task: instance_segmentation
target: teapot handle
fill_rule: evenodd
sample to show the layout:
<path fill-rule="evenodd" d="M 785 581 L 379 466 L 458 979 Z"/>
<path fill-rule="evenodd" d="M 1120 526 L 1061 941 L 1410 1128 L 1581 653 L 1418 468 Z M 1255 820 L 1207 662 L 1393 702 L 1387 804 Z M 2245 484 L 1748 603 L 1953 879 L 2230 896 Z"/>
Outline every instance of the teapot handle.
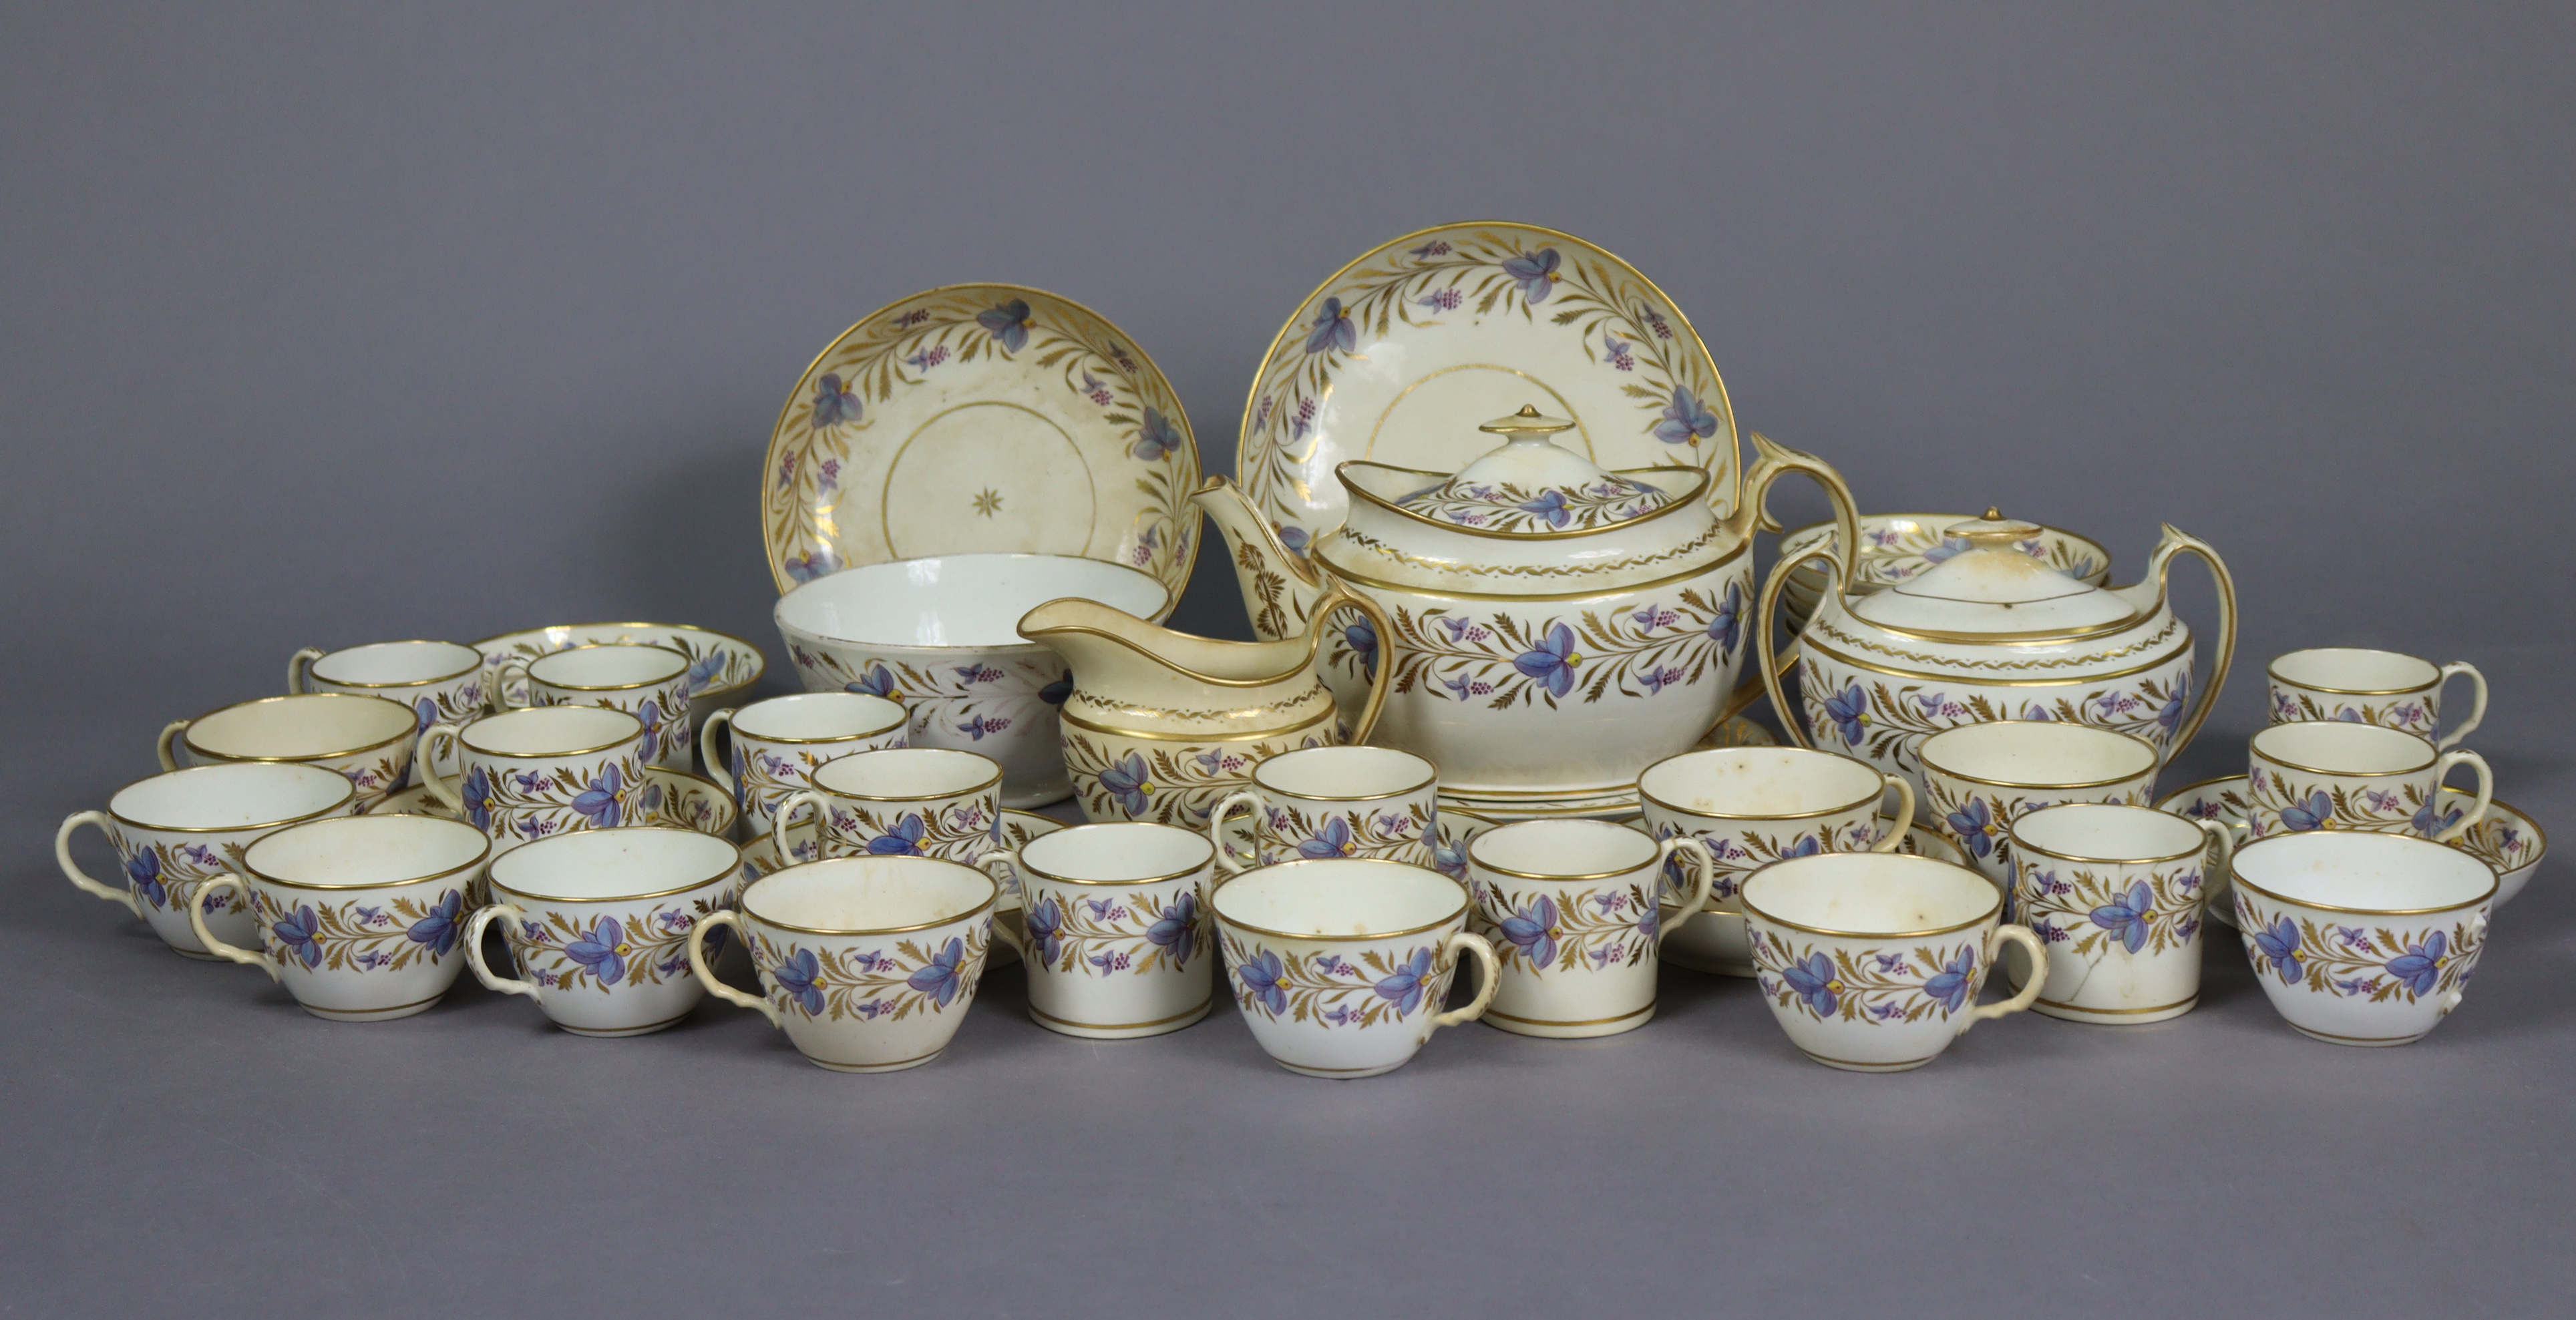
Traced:
<path fill-rule="evenodd" d="M 1843 560 L 1834 549 L 1820 542 L 1777 563 L 1763 585 L 1754 622 L 1761 679 L 1779 724 L 1795 746 L 1814 751 L 1814 745 L 1798 712 L 1787 703 L 1781 682 L 1782 670 L 1776 660 L 1772 623 L 1781 589 L 1792 572 L 1809 560 L 1822 560 L 1830 567 L 1830 588 L 1839 593 L 1846 576 Z"/>
<path fill-rule="evenodd" d="M 1367 619 L 1377 638 L 1375 672 L 1371 675 L 1369 693 L 1349 735 L 1349 745 L 1365 745 L 1379 719 L 1389 687 L 1393 668 L 1393 634 L 1387 615 L 1376 602 L 1335 580 L 1317 603 L 1311 617 L 1313 627 L 1322 627 L 1334 612 L 1344 606 L 1357 610 Z"/>
<path fill-rule="evenodd" d="M 2237 612 L 2236 594 L 2231 573 L 2216 552 L 2205 542 L 2165 523 L 2163 535 L 2149 565 L 2157 582 L 2159 600 L 2166 600 L 2171 563 L 2176 556 L 2187 553 L 2202 559 L 2211 571 L 2220 599 L 2220 639 L 2209 681 L 2163 755 L 2167 764 L 2190 744 L 2223 689 L 2232 660 L 2236 642 Z"/>
<path fill-rule="evenodd" d="M 1750 434 L 1758 459 L 1745 473 L 1740 502 L 1728 522 L 1741 539 L 1749 540 L 1756 530 L 1780 530 L 1766 509 L 1768 491 L 1778 478 L 1793 472 L 1805 474 L 1824 491 L 1833 507 L 1838 546 L 1851 547 L 1857 544 L 1859 518 L 1848 486 L 1837 470 L 1817 457 L 1776 443 L 1757 431 Z M 1844 555 L 1856 553 L 1846 548 Z"/>

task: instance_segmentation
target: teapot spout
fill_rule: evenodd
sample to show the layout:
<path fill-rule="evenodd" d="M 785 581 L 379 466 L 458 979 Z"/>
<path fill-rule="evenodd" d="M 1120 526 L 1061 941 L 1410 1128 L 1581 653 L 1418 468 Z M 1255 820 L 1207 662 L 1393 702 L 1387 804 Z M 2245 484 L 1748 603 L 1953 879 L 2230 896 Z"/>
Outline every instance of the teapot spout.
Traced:
<path fill-rule="evenodd" d="M 1215 523 L 1227 543 L 1254 634 L 1265 641 L 1304 635 L 1327 586 L 1322 577 L 1274 528 L 1241 490 L 1221 475 L 1212 477 L 1191 496 L 1194 503 Z"/>

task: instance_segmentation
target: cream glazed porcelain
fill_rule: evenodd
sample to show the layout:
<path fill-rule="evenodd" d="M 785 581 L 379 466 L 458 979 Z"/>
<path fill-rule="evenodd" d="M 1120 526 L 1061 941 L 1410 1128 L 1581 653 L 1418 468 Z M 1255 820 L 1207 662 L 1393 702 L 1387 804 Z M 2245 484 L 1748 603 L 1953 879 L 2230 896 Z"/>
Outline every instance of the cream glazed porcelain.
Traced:
<path fill-rule="evenodd" d="M 1468 844 L 1470 887 L 1475 906 L 1470 926 L 1492 944 L 1498 961 L 1498 983 L 1483 1021 L 1505 1031 L 1534 1037 L 1587 1038 L 1622 1033 L 1645 1025 L 1655 1013 L 1659 945 L 1706 902 L 1715 870 L 1708 848 L 1695 838 L 1651 839 L 1637 830 L 1599 820 L 1540 820 L 1514 823 L 1480 833 Z M 1686 861 L 1695 878 L 1668 908 L 1662 901 L 1666 864 Z"/>
<path fill-rule="evenodd" d="M 2067 803 L 2023 815 L 2011 828 L 2017 876 L 2016 911 L 2047 948 L 2044 985 L 2032 1008 L 2047 1016 L 2106 1025 L 2135 1025 L 2167 1020 L 2193 1009 L 2199 996 L 2207 870 L 2224 867 L 2232 849 L 2230 829 L 2214 821 L 2193 822 L 2143 806 Z"/>
<path fill-rule="evenodd" d="M 2267 670 L 2270 719 L 2274 723 L 2332 720 L 2377 725 L 2432 739 L 2439 723 L 2442 691 L 2450 678 L 2466 674 L 2473 684 L 2473 707 L 2467 718 L 2435 741 L 2436 750 L 2448 750 L 2481 725 L 2488 703 L 2488 686 L 2481 672 L 2465 661 L 2441 665 L 2400 653 L 2356 648 L 2319 648 L 2292 652 L 2276 658 Z"/>
<path fill-rule="evenodd" d="M 162 729 L 156 748 L 162 770 L 232 762 L 302 762 L 342 773 L 358 790 L 358 809 L 364 811 L 403 787 L 410 770 L 419 729 L 414 711 L 403 703 L 372 695 L 329 692 L 272 697 L 236 703 L 192 720 L 176 720 Z"/>
<path fill-rule="evenodd" d="M 2247 828 L 2254 838 L 2316 830 L 2407 832 L 2442 843 L 2453 841 L 2485 817 L 2493 796 L 2493 774 L 2481 755 L 2467 750 L 2436 751 L 2429 739 L 2369 724 L 2326 721 L 2273 725 L 2259 731 L 2249 743 Z M 2479 787 L 2466 810 L 2444 808 L 2439 801 L 2444 777 L 2459 764 L 2472 768 Z"/>
<path fill-rule="evenodd" d="M 1767 690 L 1777 711 L 1800 710 L 1804 720 L 1782 718 L 1792 740 L 1865 758 L 1885 771 L 1919 776 L 1916 752 L 1926 738 L 1949 728 L 2002 720 L 2049 720 L 2142 737 L 2163 761 L 2190 743 L 2224 684 L 2236 641 L 2235 591 L 2224 564 L 2207 544 L 2167 525 L 2140 583 L 2120 588 L 2095 587 L 2060 572 L 2016 548 L 2046 530 L 1988 509 L 1986 517 L 1952 525 L 1947 531 L 1969 544 L 1939 566 L 1881 592 L 1857 594 L 1837 553 L 1822 544 L 1783 559 L 1765 583 L 1756 636 Z M 1799 636 L 1796 651 L 1801 703 L 1794 707 L 1785 699 L 1768 629 L 1783 585 L 1810 559 L 1822 559 L 1837 582 Z M 2173 560 L 2187 553 L 2207 562 L 2218 584 L 2221 634 L 2205 687 L 2195 687 L 2193 634 L 2170 607 L 2166 590 Z"/>
<path fill-rule="evenodd" d="M 706 772 L 734 796 L 741 815 L 753 835 L 768 835 L 775 809 L 795 793 L 811 787 L 810 773 L 824 762 L 861 751 L 908 746 L 909 715 L 897 702 L 860 693 L 834 692 L 777 696 L 736 710 L 713 712 L 700 729 L 699 746 Z M 719 732 L 730 728 L 729 754 L 719 754 Z"/>
<path fill-rule="evenodd" d="M 684 772 L 691 768 L 692 743 L 689 735 L 689 660 L 679 652 L 655 645 L 638 643 L 579 645 L 525 662 L 513 660 L 503 664 L 498 701 L 503 710 L 545 706 L 588 706 L 619 710 L 633 715 L 645 726 L 644 756 L 651 764 Z"/>
<path fill-rule="evenodd" d="M 474 648 L 443 641 L 414 640 L 370 644 L 330 651 L 307 647 L 290 656 L 287 693 L 332 692 L 380 696 L 402 702 L 414 709 L 417 729 L 424 731 L 436 722 L 468 720 L 486 712 L 490 698 L 482 654 Z M 418 766 L 414 766 L 408 782 L 418 783 Z"/>
<path fill-rule="evenodd" d="M 1710 475 L 1698 468 L 1606 470 L 1556 442 L 1572 423 L 1527 410 L 1483 425 L 1504 444 L 1451 475 L 1350 460 L 1335 470 L 1351 498 L 1348 520 L 1301 555 L 1288 548 L 1242 493 L 1215 479 L 1197 497 L 1231 543 L 1256 632 L 1269 636 L 1299 633 L 1348 590 L 1381 607 L 1387 624 L 1349 623 L 1326 645 L 1326 680 L 1345 692 L 1386 667 L 1394 675 L 1376 742 L 1425 757 L 1440 767 L 1442 800 L 1504 818 L 1575 804 L 1600 813 L 1634 806 L 1634 778 L 1647 764 L 1688 749 L 1727 713 L 1745 658 L 1753 584 L 1748 542 L 1763 494 L 1782 473 L 1803 472 L 1827 488 L 1846 527 L 1854 520 L 1849 495 L 1830 466 L 1755 436 L 1759 456 L 1728 516 L 1711 507 Z"/>
<path fill-rule="evenodd" d="M 1226 874 L 1294 858 L 1375 857 L 1416 865 L 1431 865 L 1437 836 L 1436 768 L 1420 757 L 1383 747 L 1329 747 L 1290 752 L 1265 760 L 1252 768 L 1253 789 L 1227 797 L 1208 820 L 1208 836 L 1218 846 L 1218 868 Z M 1250 821 L 1253 847 L 1241 851 L 1227 836 L 1226 825 L 1239 808 Z"/>
<path fill-rule="evenodd" d="M 1918 753 L 1925 790 L 1924 802 L 1932 823 L 1968 852 L 1977 868 L 2009 896 L 2013 886 L 2011 829 L 2022 814 L 2065 801 L 2149 807 L 2159 762 L 2154 747 L 2142 738 L 2088 727 L 2044 721 L 2001 721 L 1953 728 L 1926 739 Z"/>
<path fill-rule="evenodd" d="M 213 958 L 196 936 L 188 912 L 204 882 L 237 867 L 247 847 L 274 832 L 307 821 L 355 813 L 358 793 L 347 778 L 321 767 L 294 763 L 240 763 L 203 766 L 161 774 L 131 783 L 110 798 L 106 811 L 81 811 L 66 818 L 56 835 L 55 858 L 66 877 L 85 893 L 120 904 L 144 920 L 172 950 L 194 958 Z M 70 855 L 71 838 L 84 825 L 98 827 L 115 850 L 122 870 L 118 885 L 102 884 L 84 873 Z M 233 945 L 255 944 L 258 932 L 247 894 L 236 891 L 204 919 L 214 936 Z"/>
<path fill-rule="evenodd" d="M 1027 969 L 1029 1012 L 1038 1025 L 1067 1035 L 1095 1039 L 1128 1039 L 1164 1034 L 1188 1027 L 1207 1015 L 1213 1001 L 1211 968 L 1217 960 L 1205 906 L 1214 881 L 1214 846 L 1197 832 L 1149 822 L 1085 824 L 1048 833 L 1016 849 L 986 853 L 980 865 L 998 879 L 1007 873 L 1023 890 L 1021 933 L 997 925 L 997 937 L 1018 949 Z"/>
<path fill-rule="evenodd" d="M 1004 773 L 988 757 L 949 749 L 906 747 L 861 752 L 826 762 L 812 771 L 813 788 L 790 795 L 773 814 L 770 836 L 778 853 L 784 857 L 929 856 L 971 865 L 999 845 L 1000 810 L 996 798 Z M 801 847 L 791 841 L 791 828 L 809 806 L 815 842 Z"/>
<path fill-rule="evenodd" d="M 2498 882 L 2491 868 L 2462 850 L 2400 835 L 2333 831 L 2277 836 L 2245 845 L 2234 858 L 2234 897 L 2243 945 L 2272 1004 L 2296 1030 L 2317 1040 L 2353 1046 L 2395 1046 L 2421 1039 L 2458 1006 L 2485 942 Z"/>
<path fill-rule="evenodd" d="M 460 726 L 442 722 L 421 735 L 422 780 L 434 800 L 492 839 L 498 854 L 551 835 L 641 823 L 651 816 L 645 728 L 636 716 L 618 710 L 586 706 L 539 706 L 488 716 Z M 439 753 L 451 748 L 454 774 L 441 773 Z"/>
<path fill-rule="evenodd" d="M 466 928 L 465 949 L 476 978 L 490 990 L 529 997 L 555 1025 L 576 1036 L 615 1037 L 649 1034 L 677 1024 L 704 995 L 688 963 L 687 944 L 695 923 L 732 904 L 743 885 L 741 851 L 729 841 L 686 829 L 663 826 L 582 832 L 547 838 L 494 860 L 487 879 L 493 902 L 475 911 Z M 500 976 L 483 960 L 483 931 L 498 919 L 521 979 Z"/>

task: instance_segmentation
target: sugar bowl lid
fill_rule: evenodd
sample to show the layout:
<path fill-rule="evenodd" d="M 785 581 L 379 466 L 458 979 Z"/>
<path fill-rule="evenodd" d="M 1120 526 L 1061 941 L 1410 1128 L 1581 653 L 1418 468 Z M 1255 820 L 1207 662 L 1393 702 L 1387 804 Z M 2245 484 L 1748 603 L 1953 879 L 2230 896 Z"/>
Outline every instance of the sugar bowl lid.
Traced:
<path fill-rule="evenodd" d="M 1991 506 L 1981 518 L 1960 521 L 1944 529 L 1947 539 L 1967 544 L 1935 567 L 1892 589 L 1849 602 L 1850 613 L 1867 622 L 1924 635 L 2011 638 L 2086 635 L 2125 625 L 2138 617 L 2134 603 L 2119 593 L 2072 578 L 2018 548 L 2045 532 L 2039 525 L 2007 517 Z"/>
<path fill-rule="evenodd" d="M 1591 531 L 1633 521 L 1670 505 L 1687 496 L 1604 468 L 1554 442 L 1553 436 L 1576 426 L 1570 419 L 1545 416 L 1526 404 L 1518 413 L 1483 423 L 1478 430 L 1502 436 L 1507 443 L 1485 454 L 1444 481 L 1394 501 L 1397 507 L 1418 517 L 1490 534 L 1544 535 Z M 1705 484 L 1706 474 L 1678 468 L 1675 475 L 1691 485 Z"/>

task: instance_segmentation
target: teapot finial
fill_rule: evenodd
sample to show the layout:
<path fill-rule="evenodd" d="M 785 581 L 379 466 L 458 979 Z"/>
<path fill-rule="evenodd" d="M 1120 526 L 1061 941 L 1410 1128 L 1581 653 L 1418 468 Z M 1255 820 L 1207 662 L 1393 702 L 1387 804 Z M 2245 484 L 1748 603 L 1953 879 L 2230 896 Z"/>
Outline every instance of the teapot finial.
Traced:
<path fill-rule="evenodd" d="M 1526 437 L 1544 437 L 1575 428 L 1574 420 L 1543 415 L 1532 405 L 1526 405 L 1510 416 L 1494 419 L 1482 424 L 1478 429 L 1483 432 L 1502 435 L 1509 439 L 1516 440 Z"/>
<path fill-rule="evenodd" d="M 1982 516 L 1983 521 L 1996 522 L 2002 521 L 2003 517 L 1998 506 L 1989 505 Z"/>

